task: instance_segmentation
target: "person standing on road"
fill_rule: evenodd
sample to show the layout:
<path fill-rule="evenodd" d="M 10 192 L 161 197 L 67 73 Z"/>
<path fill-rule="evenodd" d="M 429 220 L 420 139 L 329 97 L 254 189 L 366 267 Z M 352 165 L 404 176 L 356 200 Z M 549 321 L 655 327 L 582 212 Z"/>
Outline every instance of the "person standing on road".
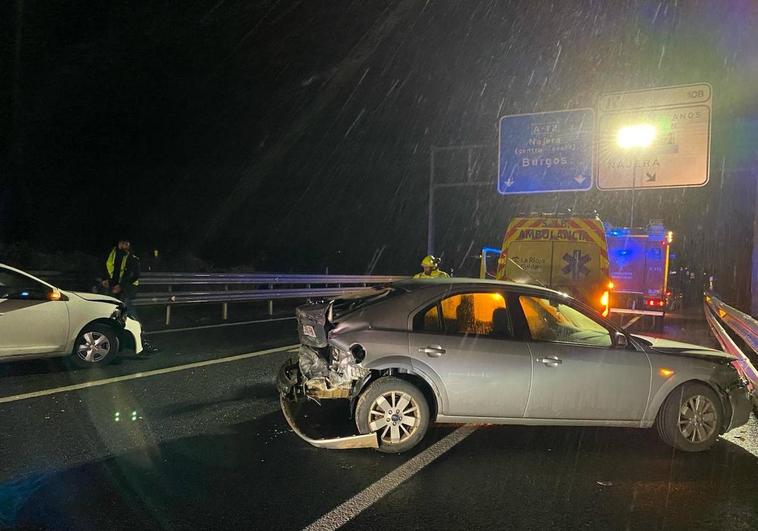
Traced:
<path fill-rule="evenodd" d="M 416 274 L 413 278 L 449 278 L 449 274 L 439 269 L 440 259 L 430 255 L 428 255 L 422 259 L 421 264 L 423 271 Z"/>
<path fill-rule="evenodd" d="M 106 292 L 122 301 L 126 306 L 126 313 L 130 318 L 138 321 L 135 302 L 136 295 L 139 284 L 140 270 L 140 261 L 131 251 L 130 241 L 126 239 L 120 239 L 116 247 L 112 248 L 105 261 L 105 269 L 101 286 Z M 159 350 L 143 339 L 143 352 L 147 355 L 157 352 Z"/>

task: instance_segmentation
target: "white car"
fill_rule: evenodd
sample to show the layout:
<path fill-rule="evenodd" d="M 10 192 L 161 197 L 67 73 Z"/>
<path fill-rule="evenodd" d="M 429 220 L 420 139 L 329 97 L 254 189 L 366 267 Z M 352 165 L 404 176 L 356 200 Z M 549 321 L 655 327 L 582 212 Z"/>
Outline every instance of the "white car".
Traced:
<path fill-rule="evenodd" d="M 68 356 L 74 364 L 80 367 L 93 367 L 107 364 L 117 357 L 122 348 L 132 349 L 138 354 L 142 351 L 141 326 L 139 322 L 126 316 L 124 303 L 110 296 L 61 290 L 27 273 L 0 263 L 0 362 L 36 358 Z"/>

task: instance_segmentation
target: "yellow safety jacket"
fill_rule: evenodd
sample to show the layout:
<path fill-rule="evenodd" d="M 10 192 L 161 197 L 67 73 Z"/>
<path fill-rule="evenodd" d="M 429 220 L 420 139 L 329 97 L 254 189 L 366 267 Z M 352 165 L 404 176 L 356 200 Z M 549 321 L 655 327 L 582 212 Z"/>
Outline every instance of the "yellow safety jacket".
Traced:
<path fill-rule="evenodd" d="M 449 274 L 438 269 L 432 271 L 427 275 L 424 271 L 415 274 L 413 278 L 449 278 Z"/>
<path fill-rule="evenodd" d="M 113 278 L 113 272 L 114 272 L 117 249 L 114 247 L 109 254 L 106 260 L 106 268 L 108 275 L 108 279 Z M 137 258 L 132 257 L 131 253 L 127 253 L 122 260 L 120 266 L 120 270 L 118 276 L 119 282 L 121 281 L 126 270 L 129 258 L 135 259 Z M 135 286 L 139 286 L 139 279 L 132 281 L 131 285 Z"/>

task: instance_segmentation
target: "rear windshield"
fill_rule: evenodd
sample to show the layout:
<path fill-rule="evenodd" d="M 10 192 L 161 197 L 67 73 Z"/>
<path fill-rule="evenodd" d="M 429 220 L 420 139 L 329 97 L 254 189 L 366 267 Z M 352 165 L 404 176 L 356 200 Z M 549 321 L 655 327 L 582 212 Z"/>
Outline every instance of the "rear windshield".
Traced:
<path fill-rule="evenodd" d="M 354 293 L 335 300 L 333 304 L 333 313 L 335 318 L 342 317 L 357 310 L 362 309 L 405 292 L 405 290 L 396 286 L 378 286 Z"/>

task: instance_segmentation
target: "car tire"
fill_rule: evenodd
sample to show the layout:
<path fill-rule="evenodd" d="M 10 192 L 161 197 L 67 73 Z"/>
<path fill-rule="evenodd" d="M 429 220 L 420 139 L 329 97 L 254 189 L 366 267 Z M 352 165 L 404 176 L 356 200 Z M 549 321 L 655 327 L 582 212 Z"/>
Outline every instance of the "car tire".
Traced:
<path fill-rule="evenodd" d="M 395 377 L 382 377 L 371 383 L 359 397 L 356 407 L 356 424 L 361 434 L 376 432 L 379 439 L 379 451 L 387 453 L 399 453 L 411 449 L 423 439 L 429 426 L 430 416 L 428 403 L 422 391 L 408 381 Z"/>
<path fill-rule="evenodd" d="M 679 386 L 667 397 L 658 414 L 656 421 L 656 425 L 659 436 L 667 444 L 677 449 L 688 452 L 697 452 L 707 450 L 715 443 L 718 438 L 723 421 L 723 414 L 720 400 L 715 391 L 705 384 L 692 382 Z"/>
<path fill-rule="evenodd" d="M 107 365 L 118 355 L 119 349 L 119 341 L 116 332 L 110 327 L 106 325 L 96 323 L 88 325 L 81 331 L 76 340 L 74 346 L 70 359 L 75 366 L 82 368 L 89 368 Z"/>

